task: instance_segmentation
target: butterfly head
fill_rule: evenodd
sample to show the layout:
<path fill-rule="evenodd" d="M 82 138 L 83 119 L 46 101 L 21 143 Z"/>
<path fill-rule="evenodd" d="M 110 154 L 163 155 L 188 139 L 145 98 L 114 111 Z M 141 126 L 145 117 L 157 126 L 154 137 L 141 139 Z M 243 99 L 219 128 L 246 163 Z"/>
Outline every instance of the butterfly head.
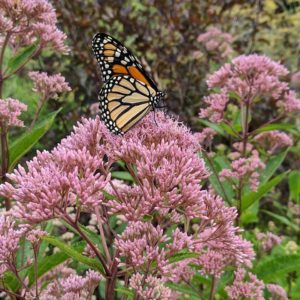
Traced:
<path fill-rule="evenodd" d="M 157 106 L 158 105 L 160 101 L 164 99 L 166 95 L 166 91 L 159 91 L 154 95 L 156 96 L 152 96 L 152 99 L 151 99 L 154 106 Z"/>

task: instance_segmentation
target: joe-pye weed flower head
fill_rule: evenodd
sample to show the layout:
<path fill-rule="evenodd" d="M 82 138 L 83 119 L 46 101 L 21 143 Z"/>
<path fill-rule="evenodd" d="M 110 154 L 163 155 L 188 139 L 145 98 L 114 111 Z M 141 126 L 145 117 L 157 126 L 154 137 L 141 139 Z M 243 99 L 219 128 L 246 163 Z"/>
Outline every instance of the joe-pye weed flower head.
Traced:
<path fill-rule="evenodd" d="M 237 214 L 235 208 L 226 207 L 222 199 L 211 194 L 202 188 L 201 183 L 209 174 L 199 154 L 200 149 L 198 136 L 193 134 L 183 125 L 161 113 L 157 113 L 155 124 L 152 112 L 123 137 L 115 136 L 109 133 L 98 117 L 94 119 L 84 119 L 75 127 L 74 132 L 51 151 L 39 152 L 33 160 L 28 162 L 26 167 L 19 166 L 12 174 L 8 175 L 10 182 L 0 186 L 0 195 L 15 199 L 14 215 L 23 220 L 32 223 L 39 223 L 52 218 L 62 218 L 68 214 L 67 206 L 93 213 L 97 207 L 107 210 L 107 214 L 103 221 L 107 223 L 110 216 L 115 215 L 126 223 L 125 231 L 114 238 L 119 269 L 134 269 L 131 285 L 142 298 L 144 284 L 148 285 L 147 299 L 159 299 L 164 295 L 165 299 L 176 299 L 174 294 L 164 286 L 165 282 L 178 282 L 183 279 L 189 280 L 195 271 L 190 267 L 190 263 L 197 264 L 205 275 L 220 276 L 226 266 L 250 266 L 254 255 L 251 244 L 240 237 L 239 230 L 233 225 Z M 110 171 L 115 161 L 122 161 L 132 177 L 132 183 L 120 182 L 111 179 Z M 195 253 L 195 257 L 172 263 L 172 257 L 182 251 Z M 196 231 L 188 224 L 195 223 L 198 224 Z M 102 191 L 110 193 L 112 197 L 106 198 Z M 154 281 L 157 287 L 153 287 Z"/>

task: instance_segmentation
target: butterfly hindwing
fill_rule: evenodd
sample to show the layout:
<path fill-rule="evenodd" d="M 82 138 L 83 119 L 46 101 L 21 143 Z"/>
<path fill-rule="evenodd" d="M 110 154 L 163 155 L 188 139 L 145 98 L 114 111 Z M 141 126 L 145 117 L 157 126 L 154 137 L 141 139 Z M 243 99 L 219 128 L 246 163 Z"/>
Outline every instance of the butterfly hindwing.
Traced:
<path fill-rule="evenodd" d="M 93 51 L 100 66 L 101 72 L 104 82 L 108 81 L 111 77 L 123 74 L 124 75 L 129 75 L 151 87 L 157 91 L 156 85 L 144 69 L 138 59 L 133 55 L 131 51 L 114 38 L 104 33 L 98 33 L 93 37 L 92 45 Z"/>
<path fill-rule="evenodd" d="M 151 87 L 146 85 L 145 83 L 127 75 L 119 75 L 113 77 L 106 82 L 99 94 L 100 106 L 100 112 L 102 120 L 104 121 L 109 130 L 117 134 L 121 134 L 126 132 L 134 125 L 150 110 L 153 105 L 151 97 L 156 95 L 156 91 Z"/>

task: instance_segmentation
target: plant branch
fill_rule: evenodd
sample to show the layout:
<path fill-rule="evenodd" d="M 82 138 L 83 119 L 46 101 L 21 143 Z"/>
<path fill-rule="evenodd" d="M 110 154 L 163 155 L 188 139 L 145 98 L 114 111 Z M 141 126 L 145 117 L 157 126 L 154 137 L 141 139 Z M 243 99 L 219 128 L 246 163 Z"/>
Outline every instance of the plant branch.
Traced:
<path fill-rule="evenodd" d="M 115 254 L 113 259 L 109 270 L 111 275 L 107 279 L 105 294 L 105 299 L 108 300 L 112 300 L 116 298 L 114 298 L 115 290 L 115 286 L 117 277 L 118 267 L 118 261 L 117 259 L 119 254 L 118 250 Z"/>
<path fill-rule="evenodd" d="M 214 298 L 216 288 L 217 280 L 215 276 L 212 276 L 212 280 L 211 287 L 210 291 L 209 300 L 213 300 Z"/>
<path fill-rule="evenodd" d="M 2 71 L 3 73 L 3 63 L 5 51 L 7 45 L 10 38 L 10 34 L 9 31 L 6 35 L 2 45 L 2 48 L 0 54 L 0 99 L 2 96 L 2 88 L 3 80 L 4 82 Z"/>
<path fill-rule="evenodd" d="M 5 76 L 4 75 L 3 73 L 3 78 L 1 79 L 5 80 L 9 78 L 23 69 L 28 62 L 38 54 L 41 50 L 40 46 L 35 52 L 26 59 L 22 65 L 11 73 Z"/>
<path fill-rule="evenodd" d="M 0 291 L 5 293 L 11 297 L 12 299 L 25 300 L 27 300 L 22 296 L 6 289 L 0 287 Z"/>
<path fill-rule="evenodd" d="M 95 211 L 97 219 L 99 232 L 100 232 L 101 239 L 105 254 L 109 264 L 111 263 L 111 258 L 108 247 L 107 246 L 105 235 L 103 228 L 103 223 L 102 219 L 100 215 L 100 212 L 99 207 L 96 207 Z"/>
<path fill-rule="evenodd" d="M 35 285 L 36 299 L 39 299 L 38 284 L 38 252 L 35 246 L 33 246 L 34 258 L 34 269 L 35 281 Z"/>
<path fill-rule="evenodd" d="M 0 122 L 0 128 L 1 152 L 1 167 L 0 182 L 3 183 L 6 181 L 6 173 L 8 172 L 9 160 L 9 156 L 8 141 L 7 136 L 8 132 L 7 127 L 5 123 Z M 11 200 L 7 198 L 5 198 L 5 207 L 7 211 L 10 210 L 11 206 Z"/>
<path fill-rule="evenodd" d="M 106 276 L 110 276 L 111 275 L 109 270 L 106 264 L 105 258 L 103 256 L 98 250 L 96 247 L 85 234 L 81 229 L 78 223 L 73 222 L 73 221 L 68 215 L 64 214 L 63 217 L 64 220 L 75 229 L 79 234 L 87 243 L 91 248 L 93 250 L 97 257 L 100 261 L 101 262 L 106 274 Z"/>

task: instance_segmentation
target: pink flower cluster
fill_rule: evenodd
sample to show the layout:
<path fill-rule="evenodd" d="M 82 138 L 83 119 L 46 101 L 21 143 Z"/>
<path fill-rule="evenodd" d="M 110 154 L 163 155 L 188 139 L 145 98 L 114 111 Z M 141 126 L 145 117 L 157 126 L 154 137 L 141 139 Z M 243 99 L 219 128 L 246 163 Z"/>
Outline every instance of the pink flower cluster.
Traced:
<path fill-rule="evenodd" d="M 272 98 L 280 109 L 287 113 L 300 110 L 300 101 L 294 92 L 289 90 L 287 82 L 281 81 L 281 77 L 288 74 L 288 70 L 282 65 L 263 55 L 252 54 L 248 56 L 244 55 L 234 58 L 231 64 L 227 63 L 208 78 L 207 83 L 210 90 L 217 88 L 221 89 L 220 93 L 213 94 L 205 98 L 208 107 L 200 110 L 200 116 L 209 118 L 213 122 L 219 122 L 223 120 L 224 116 L 224 111 L 229 98 L 234 98 L 238 101 L 240 105 L 249 104 L 254 104 L 254 101 Z"/>
<path fill-rule="evenodd" d="M 27 105 L 24 104 L 18 100 L 10 98 L 6 98 L 8 99 L 0 99 L 0 121 L 1 125 L 2 123 L 7 126 L 12 126 L 23 127 L 24 125 L 23 120 L 22 122 L 19 118 L 22 112 L 27 110 Z"/>
<path fill-rule="evenodd" d="M 16 220 L 9 214 L 2 214 L 0 217 L 0 279 L 3 280 L 3 274 L 8 271 L 16 275 L 18 271 L 17 268 L 17 252 L 20 248 L 21 242 L 24 242 L 24 238 L 25 239 L 30 242 L 32 247 L 38 246 L 41 241 L 40 237 L 47 233 L 43 231 L 38 229 L 33 228 L 27 224 L 17 224 Z M 27 258 L 29 264 L 32 259 L 28 256 Z"/>
<path fill-rule="evenodd" d="M 201 110 L 199 114 L 200 118 L 208 118 L 210 121 L 218 123 L 222 121 L 224 117 L 225 109 L 226 111 L 226 106 L 229 102 L 229 98 L 227 94 L 225 93 L 222 93 L 218 94 L 213 94 L 206 97 L 204 97 L 204 102 L 209 106 L 206 108 Z"/>
<path fill-rule="evenodd" d="M 195 135 L 197 138 L 201 146 L 204 146 L 211 145 L 211 144 L 216 133 L 213 129 L 209 128 L 205 128 L 201 131 L 203 132 L 199 132 L 195 133 Z"/>
<path fill-rule="evenodd" d="M 190 132 L 187 128 L 162 113 L 156 113 L 156 125 L 152 112 L 136 126 L 122 137 L 111 135 L 99 119 L 84 119 L 77 126 L 72 134 L 64 140 L 52 151 L 39 153 L 32 161 L 28 162 L 26 170 L 21 166 L 8 176 L 11 181 L 0 186 L 0 195 L 15 199 L 14 216 L 33 223 L 37 223 L 56 217 L 62 217 L 68 213 L 67 208 L 72 206 L 92 212 L 96 206 L 105 207 L 109 216 L 116 215 L 128 225 L 123 233 L 117 236 L 115 243 L 120 268 L 132 268 L 134 273 L 130 282 L 136 293 L 150 295 L 157 299 L 176 299 L 174 295 L 164 284 L 169 281 L 174 282 L 190 278 L 194 271 L 190 266 L 191 262 L 198 265 L 205 275 L 220 276 L 226 266 L 250 266 L 254 256 L 251 244 L 242 239 L 234 223 L 237 213 L 235 208 L 226 207 L 222 199 L 201 188 L 201 181 L 208 176 L 203 160 L 198 156 L 199 146 L 198 137 Z M 133 184 L 111 180 L 110 175 L 112 164 L 117 161 L 122 161 L 134 180 Z M 172 262 L 172 258 L 182 251 L 196 253 L 198 257 Z M 197 228 L 185 227 L 194 220 Z M 108 200 L 104 197 L 103 190 L 111 194 Z M 110 221 L 104 217 L 103 223 Z M 173 229 L 166 232 L 174 224 Z"/>
<path fill-rule="evenodd" d="M 256 237 L 260 244 L 261 249 L 265 252 L 268 252 L 272 250 L 274 246 L 278 245 L 281 243 L 282 239 L 278 236 L 270 232 L 262 233 L 264 232 L 258 232 L 257 234 L 256 232 Z"/>
<path fill-rule="evenodd" d="M 280 64 L 263 55 L 252 54 L 247 56 L 245 55 L 240 56 L 233 59 L 231 64 L 226 64 L 208 78 L 207 85 L 208 83 L 209 88 L 213 88 L 218 87 L 223 89 L 227 92 L 235 92 L 242 101 L 253 101 L 255 97 L 264 96 L 271 96 L 275 99 L 279 99 L 284 91 L 287 89 L 287 82 L 280 82 L 280 77 L 288 74 L 288 70 Z"/>
<path fill-rule="evenodd" d="M 233 38 L 231 34 L 222 32 L 221 30 L 215 27 L 210 27 L 206 32 L 199 35 L 197 39 L 197 41 L 203 44 L 208 52 L 216 52 L 223 58 L 225 58 L 229 56 L 233 51 L 231 45 L 233 42 Z"/>
<path fill-rule="evenodd" d="M 136 273 L 131 277 L 130 282 L 130 287 L 135 290 L 138 295 L 139 296 L 143 299 L 156 300 L 166 300 L 177 299 L 179 295 L 180 294 L 173 291 L 169 288 L 163 285 L 161 280 L 151 275 L 146 277 L 142 274 L 138 273 Z"/>
<path fill-rule="evenodd" d="M 268 290 L 271 295 L 271 300 L 289 300 L 288 296 L 285 290 L 280 286 L 276 284 L 267 284 L 266 286 Z"/>
<path fill-rule="evenodd" d="M 68 51 L 67 47 L 63 44 L 67 36 L 59 30 L 56 26 L 57 21 L 54 8 L 52 6 L 47 0 L 22 0 L 16 1 L 4 0 L 0 0 L 0 26 L 1 32 L 10 35 L 10 43 L 12 47 L 16 49 L 22 47 L 38 42 L 40 49 L 47 47 L 50 47 L 56 51 L 64 53 Z"/>
<path fill-rule="evenodd" d="M 42 300 L 53 300 L 57 299 L 66 300 L 82 300 L 91 299 L 95 289 L 103 278 L 102 278 L 101 274 L 92 270 L 88 270 L 85 277 L 75 274 L 71 274 L 67 277 L 61 279 L 57 278 L 46 287 L 42 292 L 39 298 Z"/>
<path fill-rule="evenodd" d="M 237 151 L 230 154 L 230 158 L 234 159 L 231 164 L 231 169 L 223 169 L 219 174 L 222 180 L 226 179 L 230 181 L 236 186 L 236 181 L 242 180 L 244 184 L 249 183 L 251 189 L 254 191 L 256 190 L 259 184 L 259 170 L 264 168 L 265 164 L 261 160 L 257 151 L 252 149 L 252 145 L 248 144 L 246 148 L 246 152 L 245 155 L 249 157 L 241 157 L 241 143 L 235 143 L 234 147 Z"/>
<path fill-rule="evenodd" d="M 293 140 L 286 133 L 275 130 L 274 131 L 270 131 L 261 133 L 257 135 L 254 139 L 260 146 L 268 150 L 268 153 L 271 154 L 275 153 L 283 148 L 288 147 L 293 145 Z"/>
<path fill-rule="evenodd" d="M 33 91 L 38 93 L 41 94 L 44 99 L 49 99 L 54 98 L 54 99 L 58 97 L 58 93 L 61 93 L 71 91 L 71 89 L 65 79 L 61 74 L 57 74 L 49 76 L 46 72 L 41 72 L 31 71 L 33 72 L 29 72 L 29 77 L 33 80 L 34 84 Z"/>
<path fill-rule="evenodd" d="M 48 219 L 54 218 L 65 213 L 68 206 L 74 206 L 78 198 L 81 206 L 90 208 L 101 203 L 104 197 L 102 191 L 107 184 L 110 177 L 96 170 L 103 168 L 103 152 L 93 155 L 86 149 L 74 151 L 65 149 L 59 146 L 50 153 L 46 151 L 40 153 L 31 161 L 27 163 L 27 172 L 21 165 L 13 173 L 7 177 L 14 182 L 14 186 L 8 182 L 0 187 L 0 194 L 8 196 L 16 201 L 14 212 L 15 217 L 25 219 L 32 223 L 38 223 Z"/>
<path fill-rule="evenodd" d="M 226 290 L 231 300 L 237 300 L 242 298 L 260 300 L 264 300 L 263 294 L 264 284 L 262 281 L 258 280 L 256 276 L 250 272 L 248 273 L 249 279 L 250 280 L 246 281 L 244 279 L 246 275 L 246 271 L 245 270 L 240 268 L 235 273 L 235 278 L 232 286 L 230 286 L 226 287 Z"/>
<path fill-rule="evenodd" d="M 25 236 L 25 235 L 28 230 L 28 226 L 18 226 L 13 219 L 9 216 L 0 215 L 0 261 L 5 265 L 9 268 L 13 263 L 15 258 L 16 252 L 19 247 L 19 242 L 21 238 Z"/>

